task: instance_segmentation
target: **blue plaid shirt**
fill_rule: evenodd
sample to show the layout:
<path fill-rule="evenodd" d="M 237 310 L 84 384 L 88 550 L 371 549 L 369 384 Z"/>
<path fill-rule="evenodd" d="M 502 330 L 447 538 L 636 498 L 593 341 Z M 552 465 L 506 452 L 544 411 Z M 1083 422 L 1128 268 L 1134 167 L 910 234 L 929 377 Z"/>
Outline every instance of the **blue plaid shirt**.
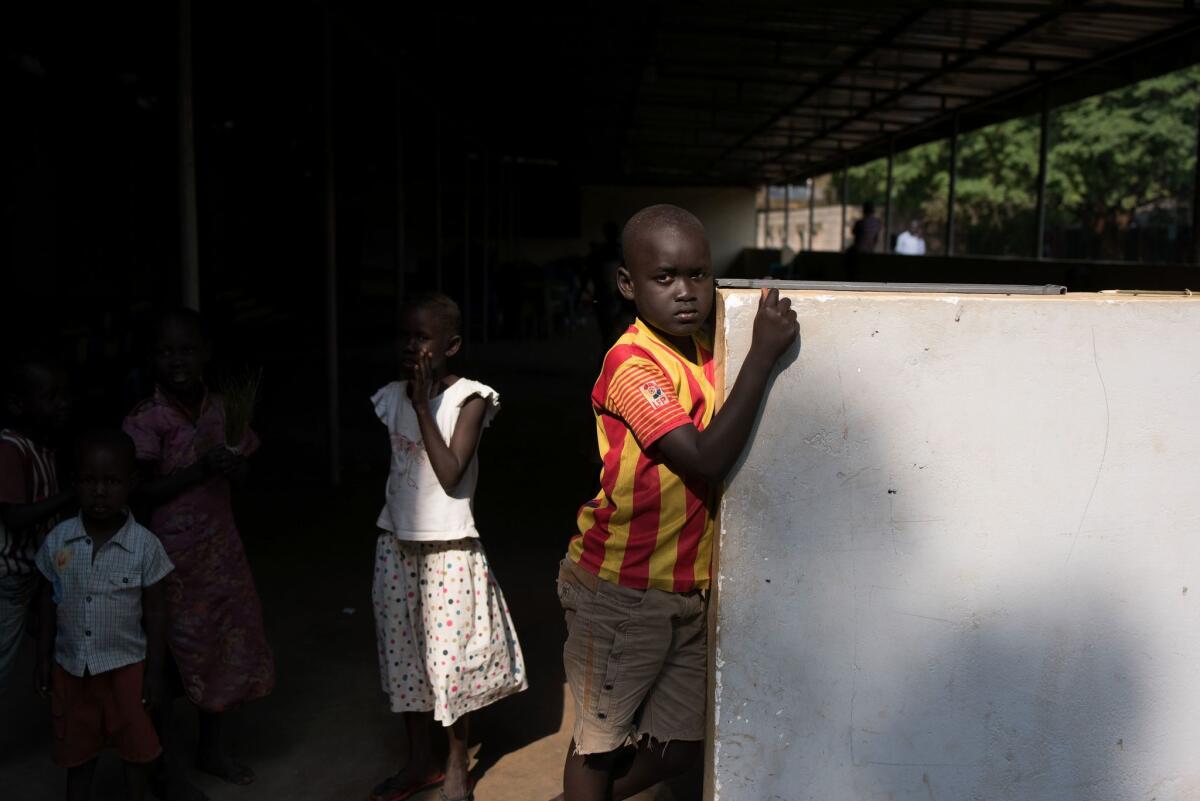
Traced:
<path fill-rule="evenodd" d="M 142 622 L 142 591 L 173 571 L 173 567 L 158 539 L 129 515 L 123 527 L 93 555 L 93 542 L 79 516 L 65 521 L 52 530 L 37 552 L 34 563 L 52 585 L 57 612 L 56 662 L 70 674 L 77 676 L 107 672 L 145 659 L 147 642 Z"/>

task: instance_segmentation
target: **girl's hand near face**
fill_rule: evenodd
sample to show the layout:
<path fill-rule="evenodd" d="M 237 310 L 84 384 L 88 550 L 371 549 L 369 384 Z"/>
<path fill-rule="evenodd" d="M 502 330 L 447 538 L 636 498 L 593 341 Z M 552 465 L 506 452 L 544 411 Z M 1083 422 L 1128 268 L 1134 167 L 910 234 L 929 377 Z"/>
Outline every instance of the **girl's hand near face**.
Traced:
<path fill-rule="evenodd" d="M 434 378 L 434 371 L 432 355 L 428 350 L 422 350 L 418 356 L 409 388 L 410 399 L 416 409 L 427 408 L 432 393 Z"/>

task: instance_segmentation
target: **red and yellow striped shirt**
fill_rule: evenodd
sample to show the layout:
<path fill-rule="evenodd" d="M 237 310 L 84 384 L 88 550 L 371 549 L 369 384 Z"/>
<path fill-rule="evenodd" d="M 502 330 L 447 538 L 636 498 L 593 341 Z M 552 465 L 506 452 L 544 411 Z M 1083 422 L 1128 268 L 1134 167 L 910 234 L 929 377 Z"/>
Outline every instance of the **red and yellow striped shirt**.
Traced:
<path fill-rule="evenodd" d="M 622 335 L 607 355 L 592 394 L 602 466 L 600 492 L 580 509 L 577 518 L 579 533 L 569 544 L 568 558 L 603 579 L 630 588 L 685 592 L 709 587 L 715 492 L 704 479 L 679 476 L 646 452 L 670 430 L 689 424 L 702 431 L 712 419 L 716 397 L 713 356 L 709 342 L 695 338 L 698 363 L 694 363 L 639 320 Z"/>

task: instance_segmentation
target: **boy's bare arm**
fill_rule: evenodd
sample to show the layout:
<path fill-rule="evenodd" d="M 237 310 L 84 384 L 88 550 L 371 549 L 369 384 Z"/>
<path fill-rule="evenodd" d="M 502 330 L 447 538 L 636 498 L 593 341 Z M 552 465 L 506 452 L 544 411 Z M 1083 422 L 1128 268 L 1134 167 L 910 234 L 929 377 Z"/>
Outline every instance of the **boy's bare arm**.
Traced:
<path fill-rule="evenodd" d="M 147 654 L 143 686 L 143 703 L 149 709 L 162 701 L 165 689 L 165 669 L 167 609 L 165 581 L 161 580 L 143 589 L 143 626 L 146 633 L 147 645 Z"/>
<path fill-rule="evenodd" d="M 77 502 L 74 490 L 67 490 L 37 502 L 24 504 L 12 503 L 0 506 L 0 518 L 8 530 L 19 532 L 53 517 L 70 508 Z"/>
<path fill-rule="evenodd" d="M 654 448 L 671 470 L 680 475 L 701 477 L 714 484 L 723 481 L 745 446 L 766 389 L 771 369 L 800 333 L 797 319 L 788 299 L 779 300 L 777 289 L 763 290 L 754 324 L 752 344 L 728 398 L 707 428 L 702 432 L 690 425 L 676 428 L 659 439 Z"/>

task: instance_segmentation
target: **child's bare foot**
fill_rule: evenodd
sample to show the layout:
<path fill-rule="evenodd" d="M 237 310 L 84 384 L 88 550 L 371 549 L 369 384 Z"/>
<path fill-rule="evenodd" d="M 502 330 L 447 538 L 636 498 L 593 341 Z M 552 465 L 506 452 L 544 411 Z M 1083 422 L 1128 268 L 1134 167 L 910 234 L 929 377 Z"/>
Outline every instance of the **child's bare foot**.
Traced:
<path fill-rule="evenodd" d="M 255 781 L 255 774 L 250 768 L 237 762 L 222 752 L 216 751 L 203 751 L 198 754 L 196 765 L 197 769 L 221 779 L 229 783 L 243 786 L 251 784 Z"/>
<path fill-rule="evenodd" d="M 409 797 L 422 790 L 441 784 L 446 778 L 444 773 L 427 764 L 415 764 L 411 763 L 400 771 L 376 785 L 371 792 L 370 801 L 400 801 Z"/>
<path fill-rule="evenodd" d="M 452 765 L 448 763 L 441 798 L 450 801 L 464 801 L 471 797 L 473 786 L 466 765 Z"/>

